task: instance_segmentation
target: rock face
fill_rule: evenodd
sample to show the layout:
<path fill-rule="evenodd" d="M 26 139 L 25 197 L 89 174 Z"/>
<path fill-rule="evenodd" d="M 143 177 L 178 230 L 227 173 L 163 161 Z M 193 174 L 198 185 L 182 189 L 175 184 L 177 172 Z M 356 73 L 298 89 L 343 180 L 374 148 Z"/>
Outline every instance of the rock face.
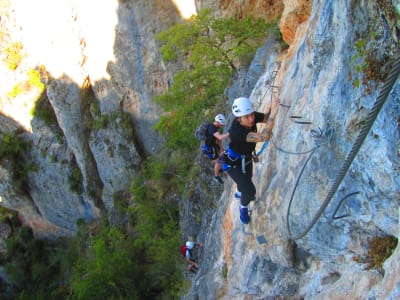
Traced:
<path fill-rule="evenodd" d="M 297 1 L 284 1 L 284 9 L 280 23 L 280 32 L 281 30 L 283 40 L 290 45 L 293 44 L 296 34 L 299 30 L 299 35 L 302 35 L 300 30 L 297 29 L 308 21 L 310 16 L 312 7 L 313 1 L 307 0 L 299 0 Z"/>
<path fill-rule="evenodd" d="M 240 18 L 250 15 L 261 18 L 271 21 L 275 20 L 281 15 L 284 8 L 284 1 L 275 1 L 253 0 L 242 0 L 238 1 L 232 0 L 215 0 L 209 1 L 199 0 L 195 0 L 196 7 L 198 11 L 204 9 L 210 9 L 210 11 L 216 15 L 221 16 L 236 16 Z M 286 1 L 295 3 L 298 1 Z"/>
<path fill-rule="evenodd" d="M 2 82 L 8 83 L 1 90 L 1 112 L 6 115 L 3 119 L 1 133 L 8 132 L 22 126 L 26 131 L 22 137 L 33 144 L 27 162 L 36 165 L 29 173 L 29 195 L 20 195 L 6 179 L 1 181 L 2 205 L 10 209 L 18 210 L 22 218 L 29 224 L 49 223 L 54 229 L 38 226 L 33 228 L 37 236 L 69 235 L 75 233 L 77 219 L 89 220 L 113 213 L 115 197 L 119 192 L 127 189 L 145 157 L 156 152 L 164 140 L 151 128 L 159 118 L 160 110 L 151 100 L 153 96 L 165 91 L 174 71 L 179 65 L 172 66 L 168 71 L 162 62 L 155 35 L 166 28 L 170 22 L 175 23 L 181 19 L 177 8 L 169 2 L 162 3 L 137 1 L 133 4 L 129 1 L 112 1 L 96 4 L 96 14 L 93 14 L 93 3 L 66 0 L 55 5 L 52 1 L 41 0 L 33 6 L 29 1 L 18 0 L 11 2 L 5 1 L 2 5 L 2 44 L 5 49 L 16 43 L 23 44 L 22 58 L 16 70 L 10 71 L 5 64 L 1 64 Z M 20 81 L 26 79 L 27 72 L 32 69 L 40 70 L 46 89 L 42 92 L 32 87 L 26 92 L 11 98 L 8 92 Z M 29 114 L 37 98 L 44 99 L 51 105 L 51 110 L 55 117 L 51 125 Z M 27 210 L 22 210 L 18 203 L 26 203 Z M 39 8 L 46 7 L 46 12 Z"/>
<path fill-rule="evenodd" d="M 329 204 L 310 231 L 301 238 L 293 239 L 307 228 L 321 206 L 360 132 L 381 90 L 393 59 L 399 56 L 400 1 L 314 1 L 298 0 L 270 1 L 196 1 L 197 9 L 210 8 L 216 16 L 259 16 L 271 21 L 280 16 L 281 37 L 290 46 L 284 53 L 278 52 L 277 42 L 271 38 L 261 47 L 249 68 L 241 68 L 237 78 L 226 91 L 226 115 L 230 113 L 230 104 L 237 96 L 249 96 L 258 111 L 267 111 L 272 93 L 278 93 L 282 104 L 276 121 L 273 138 L 255 166 L 253 179 L 257 189 L 257 199 L 252 205 L 252 222 L 247 227 L 241 227 L 238 216 L 238 201 L 232 197 L 236 186 L 229 178 L 222 189 L 215 188 L 215 206 L 206 209 L 207 198 L 197 185 L 195 199 L 187 199 L 181 213 L 182 232 L 204 242 L 199 273 L 191 278 L 193 285 L 183 299 L 260 299 L 287 298 L 326 299 L 395 299 L 400 297 L 399 262 L 399 246 L 385 263 L 382 270 L 368 269 L 365 264 L 369 240 L 376 236 L 399 236 L 400 175 L 399 152 L 400 81 L 396 82 L 382 109 Z M 16 70 L 12 71 L 0 63 L 1 86 L 0 117 L 0 136 L 21 126 L 25 131 L 18 137 L 32 143 L 25 163 L 34 165 L 28 174 L 29 194 L 22 194 L 15 188 L 8 163 L 0 166 L 0 201 L 2 206 L 17 211 L 24 223 L 30 225 L 37 236 L 45 237 L 74 235 L 78 219 L 89 220 L 107 215 L 112 219 L 116 195 L 124 190 L 139 170 L 143 158 L 156 152 L 163 140 L 152 128 L 161 112 L 151 98 L 166 90 L 180 64 L 163 65 L 155 35 L 181 19 L 177 9 L 171 1 L 74 1 L 40 1 L 16 0 L 2 3 L 2 49 L 16 42 L 22 43 L 24 56 Z M 14 98 L 8 95 L 11 88 L 26 76 L 28 69 L 39 69 L 47 86 L 44 91 L 32 88 Z M 29 112 L 37 98 L 50 104 L 53 120 L 50 124 L 37 117 L 29 117 Z M 205 211 L 200 221 L 193 213 L 199 210 Z"/>
<path fill-rule="evenodd" d="M 209 221 L 211 225 L 197 236 L 206 239 L 200 272 L 193 278 L 193 287 L 184 299 L 267 299 L 272 298 L 341 299 L 360 298 L 393 299 L 399 297 L 399 276 L 395 275 L 399 256 L 399 246 L 386 262 L 382 272 L 367 268 L 365 261 L 368 249 L 368 240 L 375 236 L 399 236 L 399 131 L 398 118 L 400 111 L 399 93 L 400 83 L 398 79 L 358 153 L 330 203 L 312 228 L 304 237 L 294 240 L 290 238 L 302 234 L 317 213 L 335 180 L 382 88 L 383 83 L 362 80 L 363 73 L 355 70 L 364 61 L 398 56 L 398 14 L 390 3 L 360 3 L 353 1 L 316 1 L 312 3 L 301 1 L 285 1 L 285 8 L 280 24 L 284 38 L 290 45 L 286 55 L 280 56 L 267 46 L 263 55 L 266 67 L 257 82 L 251 81 L 252 76 L 242 76 L 242 81 L 227 90 L 228 99 L 248 94 L 240 87 L 250 85 L 250 98 L 259 111 L 266 111 L 270 102 L 273 82 L 279 87 L 279 94 L 282 104 L 277 119 L 272 140 L 256 165 L 253 177 L 257 190 L 257 199 L 252 205 L 251 224 L 242 228 L 239 221 L 238 202 L 233 196 L 236 187 L 233 182 L 225 185 L 225 190 L 218 202 L 218 210 Z M 357 41 L 365 41 L 365 48 L 357 48 Z M 382 64 L 379 70 L 386 72 L 387 68 Z M 288 15 L 298 12 L 295 19 Z M 328 135 L 319 137 L 320 130 Z M 371 39 L 373 32 L 377 34 L 375 39 Z M 274 71 L 278 71 L 274 82 Z"/>

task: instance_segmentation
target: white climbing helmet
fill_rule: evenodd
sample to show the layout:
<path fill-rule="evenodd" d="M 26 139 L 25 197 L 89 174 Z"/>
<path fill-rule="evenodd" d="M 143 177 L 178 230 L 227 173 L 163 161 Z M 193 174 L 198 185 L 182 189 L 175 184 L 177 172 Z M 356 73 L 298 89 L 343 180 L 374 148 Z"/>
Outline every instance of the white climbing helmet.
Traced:
<path fill-rule="evenodd" d="M 221 125 L 225 125 L 225 119 L 224 115 L 220 114 L 219 114 L 215 116 L 215 121 L 221 124 Z"/>
<path fill-rule="evenodd" d="M 240 97 L 236 99 L 235 99 L 232 106 L 232 113 L 237 117 L 245 116 L 246 115 L 250 114 L 255 111 L 254 110 L 252 104 L 248 98 L 244 97 Z"/>

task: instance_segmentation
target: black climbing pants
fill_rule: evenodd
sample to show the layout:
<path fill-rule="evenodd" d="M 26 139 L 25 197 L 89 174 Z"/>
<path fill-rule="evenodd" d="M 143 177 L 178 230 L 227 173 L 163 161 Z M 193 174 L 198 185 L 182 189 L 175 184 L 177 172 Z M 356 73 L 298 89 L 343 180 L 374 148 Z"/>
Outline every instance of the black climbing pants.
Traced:
<path fill-rule="evenodd" d="M 255 200 L 256 190 L 251 178 L 252 178 L 253 166 L 252 162 L 249 162 L 246 166 L 246 173 L 243 173 L 241 166 L 231 167 L 228 168 L 227 171 L 230 177 L 234 180 L 237 185 L 237 189 L 241 192 L 241 200 L 240 200 L 242 205 L 247 206 L 251 200 Z"/>

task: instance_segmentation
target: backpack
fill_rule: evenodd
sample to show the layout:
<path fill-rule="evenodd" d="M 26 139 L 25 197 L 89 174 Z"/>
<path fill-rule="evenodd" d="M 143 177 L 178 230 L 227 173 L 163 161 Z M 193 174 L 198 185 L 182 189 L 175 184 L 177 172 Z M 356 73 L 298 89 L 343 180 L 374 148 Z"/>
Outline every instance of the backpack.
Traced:
<path fill-rule="evenodd" d="M 203 141 L 205 141 L 207 139 L 208 135 L 208 127 L 212 124 L 209 122 L 202 122 L 198 127 L 195 132 L 195 136 L 198 140 Z"/>
<path fill-rule="evenodd" d="M 186 251 L 187 249 L 186 244 L 183 244 L 180 249 L 181 253 L 183 257 L 186 257 Z"/>
<path fill-rule="evenodd" d="M 201 152 L 207 157 L 211 160 L 215 160 L 218 156 L 219 147 L 218 146 L 215 142 L 215 140 L 209 137 L 208 134 L 208 130 L 210 125 L 213 125 L 209 122 L 202 122 L 198 127 L 195 132 L 195 137 L 202 142 L 201 145 Z"/>

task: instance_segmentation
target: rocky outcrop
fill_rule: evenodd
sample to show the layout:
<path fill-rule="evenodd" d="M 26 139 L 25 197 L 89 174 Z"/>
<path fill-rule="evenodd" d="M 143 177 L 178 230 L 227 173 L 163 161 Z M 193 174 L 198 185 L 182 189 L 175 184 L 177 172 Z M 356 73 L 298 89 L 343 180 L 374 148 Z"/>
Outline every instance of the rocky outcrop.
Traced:
<path fill-rule="evenodd" d="M 23 45 L 22 58 L 16 70 L 9 70 L 5 64 L 1 64 L 2 82 L 6 83 L 1 90 L 2 99 L 0 107 L 2 112 L 16 121 L 16 128 L 22 126 L 25 130 L 24 138 L 32 144 L 26 163 L 36 165 L 29 173 L 29 195 L 18 195 L 21 201 L 15 201 L 13 185 L 0 184 L 4 205 L 10 209 L 19 209 L 22 220 L 30 220 L 28 224 L 48 222 L 59 230 L 49 230 L 42 226 L 32 226 L 36 236 L 68 235 L 75 233 L 77 220 L 82 219 L 87 221 L 106 215 L 113 215 L 116 195 L 127 189 L 130 182 L 136 176 L 142 161 L 161 147 L 163 139 L 152 127 L 157 121 L 161 112 L 157 105 L 151 101 L 152 97 L 166 90 L 173 74 L 180 64 L 169 66 L 168 70 L 162 61 L 155 36 L 172 22 L 180 21 L 179 11 L 171 2 L 125 1 L 109 1 L 97 5 L 94 15 L 92 3 L 66 0 L 55 5 L 52 1 L 42 0 L 33 5 L 28 1 L 5 2 L 2 8 L 2 47 L 6 48 L 17 42 Z M 35 88 L 18 95 L 13 99 L 8 94 L 11 88 L 20 81 L 26 79 L 26 73 L 31 69 L 40 70 L 46 88 L 43 92 Z M 37 99 L 45 99 L 50 105 L 54 118 L 52 125 L 29 114 Z M 30 210 L 22 210 L 18 204 L 23 201 Z"/>
<path fill-rule="evenodd" d="M 212 12 L 218 16 L 236 16 L 240 18 L 245 17 L 249 15 L 256 17 L 263 18 L 269 21 L 276 21 L 278 17 L 280 17 L 284 8 L 284 1 L 245 0 L 236 1 L 234 0 L 215 0 L 209 1 L 199 0 L 195 0 L 196 8 L 199 11 L 203 9 L 208 9 Z"/>
<path fill-rule="evenodd" d="M 271 84 L 274 71 L 278 70 L 275 82 L 279 89 L 282 106 L 279 112 L 272 140 L 256 165 L 253 178 L 257 189 L 257 199 L 252 205 L 252 223 L 246 227 L 240 225 L 237 200 L 232 196 L 236 188 L 232 182 L 226 184 L 218 204 L 219 209 L 210 220 L 211 225 L 199 233 L 198 238 L 205 238 L 205 249 L 200 270 L 193 280 L 193 287 L 184 299 L 246 299 L 291 298 L 321 299 L 376 298 L 380 299 L 395 298 L 399 295 L 399 277 L 395 275 L 398 247 L 381 270 L 367 268 L 368 241 L 375 236 L 399 236 L 399 198 L 398 165 L 399 129 L 397 119 L 399 115 L 399 79 L 393 90 L 330 204 L 309 232 L 302 238 L 293 240 L 289 237 L 301 234 L 308 226 L 320 207 L 353 145 L 382 87 L 379 78 L 366 80 L 358 65 L 365 61 L 373 62 L 373 58 L 383 62 L 381 72 L 387 74 L 386 59 L 398 57 L 398 14 L 393 14 L 391 3 L 369 3 L 365 7 L 354 1 L 337 2 L 319 1 L 314 2 L 308 18 L 300 18 L 289 27 L 296 28 L 286 56 L 280 56 L 269 49 L 264 59 L 266 69 L 249 93 L 259 111 L 266 111 L 271 99 Z M 247 92 L 241 88 L 249 77 L 242 75 L 241 81 L 227 90 L 230 100 Z M 365 40 L 365 47 L 358 49 L 355 42 Z M 320 130 L 330 135 L 318 137 Z M 376 33 L 376 39 L 369 38 Z"/>
<path fill-rule="evenodd" d="M 297 31 L 299 31 L 299 36 L 302 37 L 305 32 L 301 32 L 302 25 L 308 21 L 310 16 L 312 7 L 313 1 L 309 0 L 299 0 L 297 1 L 284 1 L 284 8 L 280 22 L 280 29 L 283 39 L 286 43 L 290 45 L 294 42 Z"/>

